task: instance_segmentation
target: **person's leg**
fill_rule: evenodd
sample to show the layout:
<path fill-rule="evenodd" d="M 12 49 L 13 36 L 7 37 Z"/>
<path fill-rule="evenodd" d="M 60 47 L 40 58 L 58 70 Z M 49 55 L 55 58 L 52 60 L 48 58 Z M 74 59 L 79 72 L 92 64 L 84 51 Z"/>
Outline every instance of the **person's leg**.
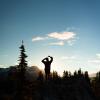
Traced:
<path fill-rule="evenodd" d="M 47 73 L 45 73 L 45 78 L 47 81 L 48 78 Z"/>
<path fill-rule="evenodd" d="M 51 79 L 50 78 L 50 74 L 48 72 L 47 74 L 47 80 Z"/>

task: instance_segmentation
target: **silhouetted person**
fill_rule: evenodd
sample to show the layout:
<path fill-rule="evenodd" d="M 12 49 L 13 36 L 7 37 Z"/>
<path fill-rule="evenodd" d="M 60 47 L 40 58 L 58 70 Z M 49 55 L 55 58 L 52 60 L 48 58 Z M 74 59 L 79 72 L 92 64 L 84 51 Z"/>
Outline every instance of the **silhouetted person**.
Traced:
<path fill-rule="evenodd" d="M 51 64 L 53 60 L 53 57 L 49 56 L 45 58 L 42 60 L 42 62 L 45 66 L 45 76 L 46 80 L 49 79 L 50 73 Z M 50 57 L 50 61 L 49 59 Z"/>

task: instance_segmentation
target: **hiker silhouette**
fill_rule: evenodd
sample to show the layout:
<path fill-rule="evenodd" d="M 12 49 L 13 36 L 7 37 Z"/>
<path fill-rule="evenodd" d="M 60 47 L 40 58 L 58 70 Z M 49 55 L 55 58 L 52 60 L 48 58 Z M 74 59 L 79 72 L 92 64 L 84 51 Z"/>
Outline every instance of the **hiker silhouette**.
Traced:
<path fill-rule="evenodd" d="M 42 62 L 45 66 L 45 70 L 44 68 L 45 72 L 45 76 L 46 80 L 49 79 L 50 75 L 51 64 L 53 60 L 53 57 L 49 56 L 45 58 L 42 60 Z M 50 59 L 49 60 L 49 58 L 50 58 Z"/>

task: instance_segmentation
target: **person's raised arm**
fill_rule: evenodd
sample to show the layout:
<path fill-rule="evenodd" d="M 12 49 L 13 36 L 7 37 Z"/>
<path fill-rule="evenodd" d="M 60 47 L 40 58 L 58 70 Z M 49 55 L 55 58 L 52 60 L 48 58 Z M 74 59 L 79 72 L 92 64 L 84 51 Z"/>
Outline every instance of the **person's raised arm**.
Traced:
<path fill-rule="evenodd" d="M 40 62 L 45 63 L 46 58 L 45 58 Z"/>
<path fill-rule="evenodd" d="M 51 60 L 49 61 L 52 62 L 53 61 L 53 57 L 49 56 L 47 57 L 50 57 Z"/>

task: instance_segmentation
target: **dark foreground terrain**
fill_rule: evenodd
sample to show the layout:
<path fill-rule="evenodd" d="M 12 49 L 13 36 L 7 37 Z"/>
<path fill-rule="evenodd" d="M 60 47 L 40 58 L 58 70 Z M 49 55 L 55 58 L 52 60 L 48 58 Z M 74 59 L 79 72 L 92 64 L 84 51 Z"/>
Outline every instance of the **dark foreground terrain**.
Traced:
<path fill-rule="evenodd" d="M 18 71 L 17 73 L 16 68 L 10 68 L 6 69 L 0 69 L 0 100 L 100 100 L 100 83 L 95 81 L 93 81 L 91 82 L 87 76 L 81 73 L 81 71 L 79 71 L 73 75 L 68 74 L 66 70 L 66 73 L 65 71 L 63 77 L 59 77 L 57 73 L 58 72 L 53 72 L 50 78 L 51 79 L 45 80 L 42 73 L 43 72 L 41 72 L 36 75 L 36 74 L 35 70 L 38 70 L 36 69 L 37 68 L 33 69 L 33 73 L 29 74 L 26 74 L 25 78 L 22 82 L 18 76 Z M 31 77 L 32 74 L 35 77 Z M 27 73 L 29 73 L 28 71 Z"/>

